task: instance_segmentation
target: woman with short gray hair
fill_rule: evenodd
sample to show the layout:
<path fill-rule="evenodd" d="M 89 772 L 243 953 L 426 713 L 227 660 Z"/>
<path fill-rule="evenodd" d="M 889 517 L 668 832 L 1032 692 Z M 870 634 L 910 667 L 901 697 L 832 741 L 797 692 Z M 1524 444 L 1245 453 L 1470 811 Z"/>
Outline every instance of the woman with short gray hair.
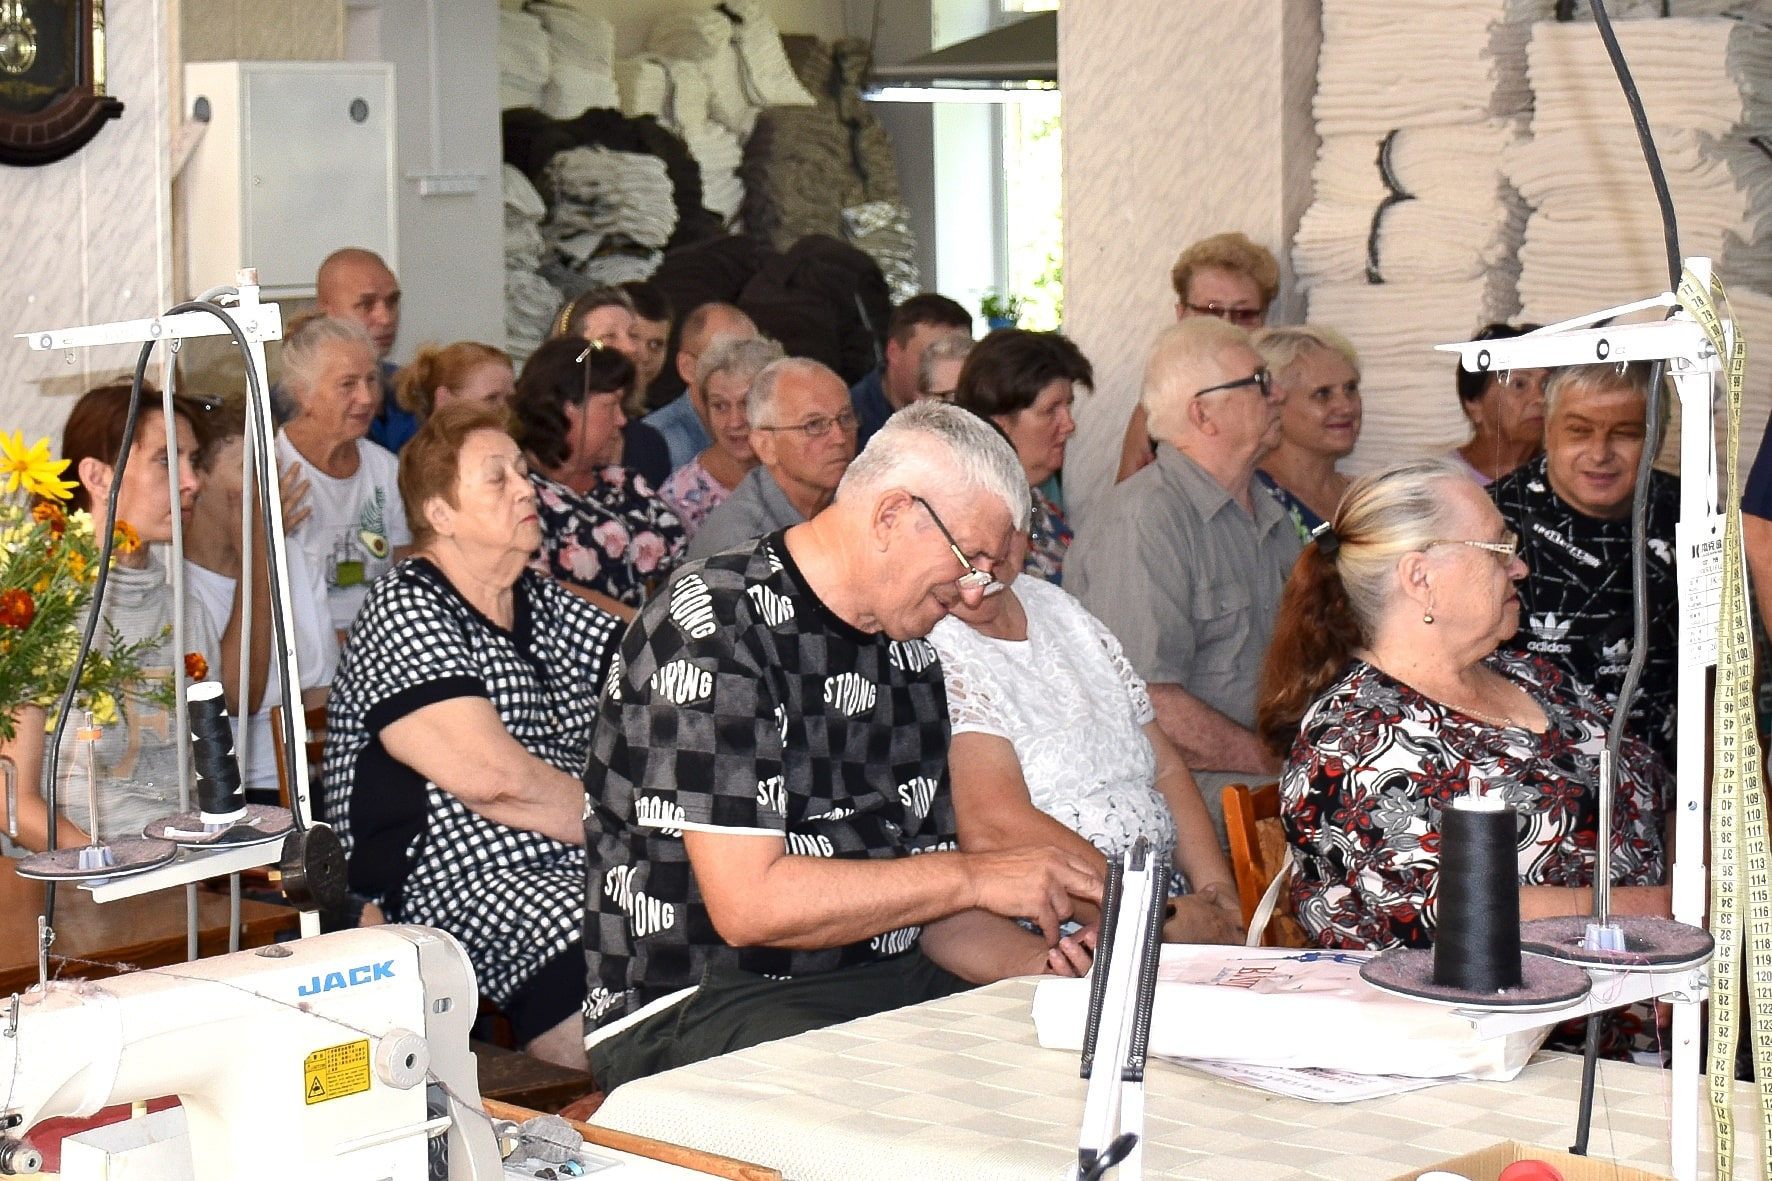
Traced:
<path fill-rule="evenodd" d="M 1330 517 L 1351 482 L 1335 466 L 1352 451 L 1359 437 L 1362 419 L 1359 364 L 1354 348 L 1340 333 L 1324 325 L 1266 327 L 1251 336 L 1251 344 L 1262 357 L 1275 385 L 1285 392 L 1280 445 L 1262 461 L 1255 477 L 1287 511 L 1302 540 L 1309 542 L 1312 531 Z"/>
<path fill-rule="evenodd" d="M 276 438 L 279 468 L 304 487 L 309 516 L 290 531 L 290 540 L 301 549 L 313 568 L 324 572 L 327 590 L 325 607 L 337 631 L 348 632 L 371 583 L 403 556 L 412 541 L 398 485 L 396 457 L 366 437 L 383 400 L 381 373 L 374 344 L 361 324 L 340 318 L 317 316 L 295 322 L 282 347 L 281 391 L 293 414 Z"/>
<path fill-rule="evenodd" d="M 692 536 L 709 512 L 727 499 L 749 471 L 759 462 L 751 443 L 747 399 L 750 388 L 760 371 L 784 356 L 781 346 L 765 338 L 718 337 L 701 355 L 688 395 L 714 442 L 669 477 L 659 489 L 659 497 L 675 512 L 687 536 Z"/>

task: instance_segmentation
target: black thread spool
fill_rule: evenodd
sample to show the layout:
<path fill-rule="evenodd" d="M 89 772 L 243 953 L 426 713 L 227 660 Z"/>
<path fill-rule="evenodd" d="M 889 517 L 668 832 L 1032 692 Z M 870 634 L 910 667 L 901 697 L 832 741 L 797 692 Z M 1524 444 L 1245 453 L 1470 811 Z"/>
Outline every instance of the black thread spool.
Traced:
<path fill-rule="evenodd" d="M 1437 931 L 1433 951 L 1433 980 L 1436 985 L 1474 992 L 1495 992 L 1523 986 L 1519 906 L 1516 813 L 1498 796 L 1464 796 L 1441 811 L 1441 841 L 1437 904 Z"/>
<path fill-rule="evenodd" d="M 210 680 L 189 685 L 186 692 L 187 716 L 192 746 L 192 765 L 201 820 L 206 825 L 220 825 L 240 820 L 246 813 L 244 789 L 235 750 L 233 728 L 226 707 L 221 682 Z"/>

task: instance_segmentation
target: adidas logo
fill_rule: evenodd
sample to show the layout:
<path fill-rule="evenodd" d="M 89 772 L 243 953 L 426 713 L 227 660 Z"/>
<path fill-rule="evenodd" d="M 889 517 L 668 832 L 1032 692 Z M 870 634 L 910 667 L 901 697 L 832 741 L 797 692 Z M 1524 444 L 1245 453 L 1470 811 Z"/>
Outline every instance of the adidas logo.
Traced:
<path fill-rule="evenodd" d="M 1566 637 L 1571 625 L 1568 620 L 1559 620 L 1553 611 L 1540 615 L 1534 615 L 1529 617 L 1529 626 L 1534 633 L 1543 640 L 1561 641 Z"/>
<path fill-rule="evenodd" d="M 1670 564 L 1673 560 L 1672 550 L 1669 543 L 1663 539 L 1656 538 L 1647 540 L 1647 547 L 1663 564 Z"/>
<path fill-rule="evenodd" d="M 1607 661 L 1621 661 L 1626 660 L 1630 657 L 1631 642 L 1629 638 L 1625 637 L 1612 644 L 1604 646 L 1601 654 L 1603 659 Z"/>

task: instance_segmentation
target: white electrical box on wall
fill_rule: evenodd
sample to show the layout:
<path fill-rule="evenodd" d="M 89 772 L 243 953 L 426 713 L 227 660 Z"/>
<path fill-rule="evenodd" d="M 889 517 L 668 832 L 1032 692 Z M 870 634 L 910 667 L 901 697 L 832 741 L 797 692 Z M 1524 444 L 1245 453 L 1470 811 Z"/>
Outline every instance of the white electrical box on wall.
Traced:
<path fill-rule="evenodd" d="M 370 62 L 221 62 L 190 63 L 185 68 L 186 116 L 208 124 L 182 175 L 189 280 L 193 293 L 232 282 L 239 267 L 256 266 L 265 296 L 312 297 L 316 270 L 325 256 L 345 246 L 374 250 L 397 272 L 394 66 Z"/>

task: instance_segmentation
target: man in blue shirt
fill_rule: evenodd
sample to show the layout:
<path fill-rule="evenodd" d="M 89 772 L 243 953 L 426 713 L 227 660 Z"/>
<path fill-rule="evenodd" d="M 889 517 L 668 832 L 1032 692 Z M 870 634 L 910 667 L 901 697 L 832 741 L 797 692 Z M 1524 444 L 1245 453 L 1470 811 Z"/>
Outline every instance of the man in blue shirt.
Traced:
<path fill-rule="evenodd" d="M 370 333 L 382 374 L 382 405 L 369 429 L 369 439 L 396 453 L 417 431 L 419 423 L 414 415 L 399 406 L 393 393 L 393 378 L 399 367 L 388 360 L 398 334 L 402 294 L 396 277 L 376 252 L 352 247 L 336 251 L 323 260 L 316 279 L 317 310 L 325 315 L 356 321 Z"/>
<path fill-rule="evenodd" d="M 893 413 L 918 399 L 917 381 L 922 354 L 932 340 L 956 330 L 970 333 L 973 328 L 972 316 L 958 303 L 940 294 L 924 292 L 912 297 L 894 309 L 889 321 L 884 362 L 849 390 L 858 421 L 857 450 L 861 449 Z"/>
<path fill-rule="evenodd" d="M 686 384 L 694 385 L 698 357 L 718 337 L 751 338 L 758 336 L 757 327 L 747 314 L 732 304 L 713 302 L 697 306 L 684 320 L 674 361 L 677 372 Z M 681 395 L 641 420 L 662 436 L 668 447 L 672 472 L 682 467 L 713 443 L 687 389 Z"/>

